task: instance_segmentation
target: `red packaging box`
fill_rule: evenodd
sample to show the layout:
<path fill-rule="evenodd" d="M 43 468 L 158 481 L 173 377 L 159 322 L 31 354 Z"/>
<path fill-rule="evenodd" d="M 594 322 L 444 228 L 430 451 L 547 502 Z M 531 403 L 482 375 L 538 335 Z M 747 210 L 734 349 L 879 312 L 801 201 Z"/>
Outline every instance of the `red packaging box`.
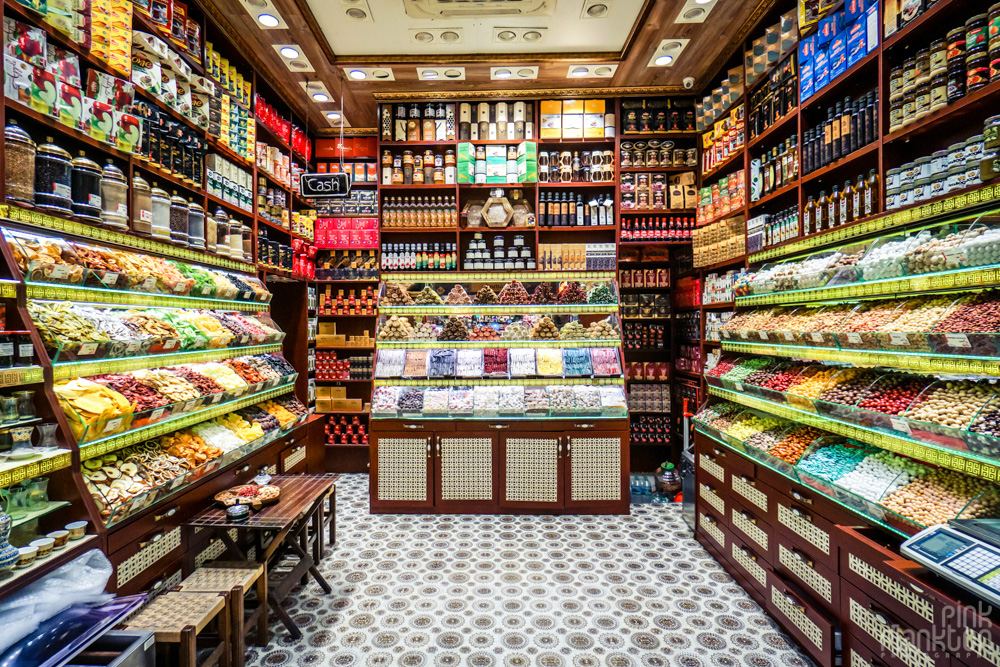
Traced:
<path fill-rule="evenodd" d="M 375 183 L 378 179 L 378 164 L 373 162 L 365 164 L 366 172 L 366 182 Z"/>
<path fill-rule="evenodd" d="M 327 173 L 327 163 L 317 163 L 317 167 L 318 173 Z"/>

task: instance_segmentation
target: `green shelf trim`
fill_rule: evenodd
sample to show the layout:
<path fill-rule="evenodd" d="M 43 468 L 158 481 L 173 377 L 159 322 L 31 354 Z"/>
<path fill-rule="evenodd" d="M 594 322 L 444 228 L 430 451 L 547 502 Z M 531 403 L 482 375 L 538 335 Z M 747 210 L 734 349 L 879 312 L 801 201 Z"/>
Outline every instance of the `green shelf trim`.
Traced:
<path fill-rule="evenodd" d="M 287 384 L 224 403 L 166 420 L 141 428 L 131 430 L 123 434 L 112 436 L 80 446 L 81 461 L 105 454 L 188 427 L 269 399 L 294 391 L 294 381 Z"/>
<path fill-rule="evenodd" d="M 386 282 L 460 282 L 482 281 L 493 282 L 507 282 L 511 280 L 530 281 L 551 281 L 574 280 L 580 281 L 597 280 L 613 280 L 617 277 L 614 271 L 555 271 L 551 272 L 533 271 L 491 272 L 471 271 L 473 272 L 383 272 L 382 279 Z"/>
<path fill-rule="evenodd" d="M 0 280 L 0 298 L 16 298 L 17 294 L 17 287 L 18 283 L 16 281 Z"/>
<path fill-rule="evenodd" d="M 924 462 L 996 482 L 1000 481 L 1000 463 L 974 454 L 942 447 L 926 445 L 916 440 L 845 422 L 747 395 L 709 385 L 709 394 L 727 400 L 777 416 L 876 446 L 886 450 Z"/>
<path fill-rule="evenodd" d="M 857 283 L 832 287 L 824 287 L 741 297 L 736 297 L 736 307 L 763 305 L 841 301 L 847 299 L 862 299 L 896 297 L 922 292 L 945 290 L 971 290 L 982 289 L 1000 284 L 1000 264 L 987 267 Z"/>
<path fill-rule="evenodd" d="M 520 385 L 529 386 L 572 385 L 624 385 L 624 378 L 620 377 L 612 378 L 527 378 L 523 379 L 463 378 L 439 379 L 377 379 L 373 381 L 375 386 L 488 386 L 515 386 Z"/>
<path fill-rule="evenodd" d="M 217 267 L 236 272 L 253 275 L 254 269 L 248 264 L 210 255 L 202 251 L 181 248 L 154 240 L 101 228 L 53 216 L 38 210 L 31 210 L 12 205 L 0 205 L 0 219 L 40 227 L 64 234 L 69 234 L 94 240 L 119 245 L 192 263 Z"/>
<path fill-rule="evenodd" d="M 241 356 L 280 352 L 282 345 L 274 345 L 254 346 L 216 349 L 122 358 L 58 363 L 53 365 L 53 379 L 58 380 L 113 373 L 120 373 L 144 369 L 172 366 L 180 364 L 216 361 Z"/>
<path fill-rule="evenodd" d="M 819 494 L 826 499 L 844 509 L 864 519 L 869 522 L 904 538 L 908 538 L 912 535 L 903 531 L 866 513 L 861 512 L 856 508 L 850 506 L 814 487 L 810 487 L 811 491 Z M 738 447 L 734 447 L 732 444 L 710 432 L 704 427 L 701 422 L 695 421 L 695 428 L 698 433 L 727 448 L 742 455 Z M 801 484 L 801 481 L 789 475 L 778 467 L 769 465 L 764 461 L 756 457 L 748 459 L 759 465 L 762 465 L 771 471 L 778 474 L 792 482 Z"/>
<path fill-rule="evenodd" d="M 956 355 L 941 355 L 925 352 L 893 352 L 797 346 L 773 345 L 727 341 L 720 344 L 723 351 L 801 359 L 845 363 L 861 366 L 895 368 L 940 374 L 1000 376 L 1000 358 Z"/>
<path fill-rule="evenodd" d="M 605 340 L 504 340 L 482 341 L 376 341 L 377 349 L 448 349 L 471 348 L 481 349 L 542 348 L 621 348 L 621 342 L 618 338 Z"/>
<path fill-rule="evenodd" d="M 49 474 L 53 472 L 70 466 L 72 462 L 72 453 L 68 450 L 58 450 L 29 461 L 15 461 L 0 463 L 0 488 L 8 487 L 27 479 Z"/>
<path fill-rule="evenodd" d="M 5 388 L 31 384 L 42 383 L 44 378 L 43 369 L 39 366 L 29 366 L 25 367 L 16 367 L 0 371 L 0 388 Z"/>
<path fill-rule="evenodd" d="M 97 303 L 125 307 L 138 306 L 180 308 L 193 308 L 245 312 L 260 312 L 269 310 L 270 305 L 266 303 L 180 296 L 141 292 L 135 292 L 54 284 L 28 282 L 26 286 L 28 299 L 54 300 L 87 303 Z"/>
<path fill-rule="evenodd" d="M 500 315 L 535 314 L 606 314 L 619 313 L 619 304 L 552 304 L 548 305 L 487 305 L 455 306 L 379 306 L 379 315 L 429 315 L 452 316 L 479 315 L 483 316 Z"/>
<path fill-rule="evenodd" d="M 748 259 L 751 264 L 781 257 L 786 257 L 869 235 L 933 219 L 951 213 L 958 213 L 967 207 L 983 205 L 1000 200 L 1000 185 L 992 185 L 973 191 L 960 194 L 943 200 L 882 215 L 849 227 L 839 228 L 777 248 L 751 254 Z"/>

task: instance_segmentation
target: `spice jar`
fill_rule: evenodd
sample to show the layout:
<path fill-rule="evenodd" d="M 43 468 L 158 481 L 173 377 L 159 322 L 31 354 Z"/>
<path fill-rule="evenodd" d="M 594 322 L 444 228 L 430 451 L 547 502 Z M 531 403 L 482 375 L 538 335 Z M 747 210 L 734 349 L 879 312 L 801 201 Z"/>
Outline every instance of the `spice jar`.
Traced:
<path fill-rule="evenodd" d="M 965 92 L 970 93 L 986 85 L 989 81 L 989 56 L 984 53 L 967 56 L 966 63 L 966 77 Z"/>
<path fill-rule="evenodd" d="M 242 223 L 234 220 L 230 222 L 229 239 L 230 239 L 229 248 L 230 250 L 229 255 L 234 260 L 243 260 Z"/>
<path fill-rule="evenodd" d="M 889 98 L 890 104 L 902 100 L 903 92 L 903 85 L 904 71 L 902 66 L 897 66 L 891 69 L 889 87 Z"/>
<path fill-rule="evenodd" d="M 249 224 L 244 224 L 242 227 L 242 239 L 243 259 L 247 262 L 252 262 L 253 252 L 253 243 L 252 230 Z"/>
<path fill-rule="evenodd" d="M 11 201 L 34 204 L 36 145 L 29 135 L 17 125 L 16 121 L 11 120 L 5 129 L 5 178 L 7 199 Z"/>
<path fill-rule="evenodd" d="M 128 185 L 124 173 L 109 160 L 104 168 L 101 183 L 101 217 L 104 224 L 117 230 L 122 231 L 128 231 Z"/>
<path fill-rule="evenodd" d="M 72 198 L 71 175 L 72 167 L 69 153 L 52 143 L 53 139 L 47 136 L 46 143 L 38 146 L 36 150 L 35 169 L 35 204 L 40 207 L 66 213 L 72 213 Z"/>
<path fill-rule="evenodd" d="M 186 201 L 181 197 L 175 191 L 170 199 L 170 216 L 169 220 L 170 238 L 173 243 L 186 246 L 188 242 L 188 206 Z"/>
<path fill-rule="evenodd" d="M 85 157 L 82 150 L 79 156 L 71 161 L 71 173 L 72 209 L 75 215 L 100 224 L 102 211 L 102 201 L 101 186 L 102 172 L 99 165 Z"/>
<path fill-rule="evenodd" d="M 203 250 L 205 247 L 205 212 L 201 205 L 189 200 L 188 205 L 188 242 L 190 247 Z"/>
<path fill-rule="evenodd" d="M 214 216 L 216 224 L 216 253 L 222 256 L 230 257 L 230 218 L 227 212 L 221 208 L 218 208 Z"/>
<path fill-rule="evenodd" d="M 947 41 L 943 37 L 932 42 L 929 49 L 929 73 L 931 77 L 937 76 L 939 74 L 946 74 L 947 70 Z"/>
<path fill-rule="evenodd" d="M 148 184 L 140 175 L 136 174 L 133 178 L 132 189 L 132 209 L 131 216 L 133 232 L 141 235 L 148 236 L 152 234 L 152 196 L 151 189 Z"/>

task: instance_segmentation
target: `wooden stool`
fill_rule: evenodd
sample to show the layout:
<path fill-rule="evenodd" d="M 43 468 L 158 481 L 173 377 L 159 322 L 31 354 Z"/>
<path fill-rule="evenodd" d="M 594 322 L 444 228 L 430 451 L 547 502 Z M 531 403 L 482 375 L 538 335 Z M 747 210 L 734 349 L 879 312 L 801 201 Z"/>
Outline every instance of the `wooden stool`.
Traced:
<path fill-rule="evenodd" d="M 245 658 L 246 635 L 256 628 L 255 637 L 255 646 L 266 646 L 269 640 L 266 573 L 263 564 L 249 562 L 215 562 L 197 569 L 179 585 L 178 590 L 185 592 L 209 592 L 229 594 L 233 652 L 232 661 L 233 667 L 243 667 Z M 246 613 L 245 596 L 256 581 L 257 607 Z"/>
<path fill-rule="evenodd" d="M 143 610 L 124 625 L 124 629 L 140 629 L 153 631 L 158 644 L 178 644 L 180 667 L 208 667 L 218 661 L 219 667 L 230 667 L 231 643 L 230 615 L 227 611 L 227 595 L 218 593 L 182 592 L 169 591 L 155 598 Z M 198 661 L 198 636 L 214 620 L 218 623 L 218 642 L 203 661 Z"/>

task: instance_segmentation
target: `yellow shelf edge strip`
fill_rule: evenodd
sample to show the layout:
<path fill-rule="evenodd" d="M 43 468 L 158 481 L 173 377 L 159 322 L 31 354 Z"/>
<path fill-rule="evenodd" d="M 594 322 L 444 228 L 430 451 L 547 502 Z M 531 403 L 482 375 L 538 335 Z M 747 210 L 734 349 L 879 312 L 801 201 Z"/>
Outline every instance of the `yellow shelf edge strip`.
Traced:
<path fill-rule="evenodd" d="M 519 386 L 582 385 L 624 385 L 624 377 L 607 377 L 605 378 L 526 378 L 522 379 L 466 378 L 436 379 L 377 379 L 373 381 L 374 386 L 483 386 L 489 385 L 496 386 Z"/>
<path fill-rule="evenodd" d="M 44 475 L 70 466 L 72 462 L 72 453 L 68 450 L 60 450 L 40 459 L 25 462 L 8 469 L 0 470 L 0 488 L 6 488 L 24 480 Z"/>

